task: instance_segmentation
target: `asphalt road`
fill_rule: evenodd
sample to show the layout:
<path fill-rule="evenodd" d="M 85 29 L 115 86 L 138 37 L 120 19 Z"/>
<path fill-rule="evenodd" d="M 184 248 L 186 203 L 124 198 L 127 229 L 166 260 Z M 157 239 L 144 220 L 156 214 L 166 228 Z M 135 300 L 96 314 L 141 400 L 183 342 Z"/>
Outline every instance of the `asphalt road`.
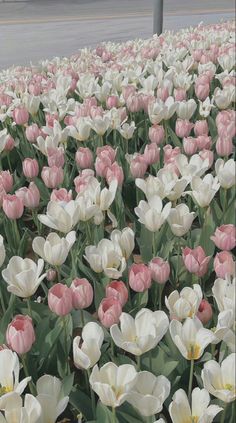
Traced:
<path fill-rule="evenodd" d="M 152 14 L 153 0 L 29 0 L 0 0 L 0 69 L 6 68 L 14 64 L 25 65 L 38 60 L 58 56 L 67 56 L 74 53 L 80 48 L 87 46 L 94 46 L 103 41 L 122 41 L 141 37 L 146 38 L 152 36 Z M 200 0 L 196 1 L 190 0 L 164 0 L 164 29 L 171 29 L 175 30 L 192 25 L 196 25 L 200 22 L 213 23 L 234 18 L 234 0 Z"/>

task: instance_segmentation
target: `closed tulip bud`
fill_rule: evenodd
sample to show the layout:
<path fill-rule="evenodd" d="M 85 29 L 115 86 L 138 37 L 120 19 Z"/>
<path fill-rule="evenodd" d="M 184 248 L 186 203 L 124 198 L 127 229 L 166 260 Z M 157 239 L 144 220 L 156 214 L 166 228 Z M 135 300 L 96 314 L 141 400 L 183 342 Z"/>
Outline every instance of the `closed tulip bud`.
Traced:
<path fill-rule="evenodd" d="M 159 284 L 163 284 L 166 283 L 169 278 L 170 274 L 170 266 L 168 262 L 169 261 L 164 261 L 163 259 L 159 257 L 154 257 L 149 264 L 149 268 L 151 271 L 151 276 L 152 280 L 153 280 Z"/>
<path fill-rule="evenodd" d="M 140 95 L 136 94 L 129 96 L 126 101 L 127 108 L 130 112 L 135 113 L 139 112 L 142 108 L 142 99 Z"/>
<path fill-rule="evenodd" d="M 23 187 L 16 191 L 16 196 L 22 200 L 25 207 L 33 209 L 38 207 L 39 206 L 40 198 L 40 193 L 35 183 L 33 182 L 31 182 L 28 188 L 24 187 Z"/>
<path fill-rule="evenodd" d="M 199 100 L 203 101 L 209 96 L 210 90 L 210 84 L 206 82 L 207 83 L 202 83 L 197 81 L 199 80 L 196 80 L 195 87 L 195 93 L 196 95 Z"/>
<path fill-rule="evenodd" d="M 164 129 L 162 125 L 153 125 L 153 126 L 149 128 L 149 138 L 151 142 L 156 144 L 159 145 L 164 141 L 165 133 Z"/>
<path fill-rule="evenodd" d="M 175 131 L 177 136 L 181 138 L 188 137 L 193 127 L 193 125 L 189 120 L 185 119 L 186 120 L 181 119 L 177 119 L 175 127 Z"/>
<path fill-rule="evenodd" d="M 186 100 L 187 94 L 186 95 L 186 90 L 182 88 L 177 88 L 179 89 L 174 89 L 174 95 L 175 101 L 182 101 Z"/>
<path fill-rule="evenodd" d="M 228 225 L 222 225 L 216 229 L 214 235 L 210 237 L 217 247 L 221 250 L 229 251 L 235 248 L 236 244 L 236 229 L 235 225 L 231 224 L 226 224 Z"/>
<path fill-rule="evenodd" d="M 198 150 L 209 149 L 211 148 L 212 144 L 212 140 L 210 136 L 205 135 L 201 135 L 196 138 L 197 146 Z"/>
<path fill-rule="evenodd" d="M 159 161 L 160 153 L 160 148 L 158 148 L 156 144 L 152 143 L 147 145 L 146 146 L 143 155 L 144 160 L 146 161 L 147 165 L 151 165 L 156 163 Z"/>
<path fill-rule="evenodd" d="M 54 281 L 56 279 L 57 273 L 54 269 L 49 269 L 46 274 L 46 279 L 50 282 Z"/>
<path fill-rule="evenodd" d="M 9 347 L 19 355 L 24 354 L 31 350 L 32 345 L 35 341 L 35 335 L 34 328 L 32 323 L 32 319 L 28 316 L 22 315 L 17 315 L 8 326 L 6 334 L 6 339 Z"/>
<path fill-rule="evenodd" d="M 113 280 L 115 281 L 111 281 L 106 287 L 106 296 L 107 298 L 112 297 L 118 299 L 120 302 L 122 307 L 125 305 L 128 300 L 128 291 L 124 282 Z"/>
<path fill-rule="evenodd" d="M 12 136 L 9 135 L 7 138 L 7 141 L 5 146 L 4 151 L 9 152 L 15 147 L 15 142 Z"/>
<path fill-rule="evenodd" d="M 6 193 L 10 192 L 12 190 L 13 186 L 13 178 L 10 172 L 11 171 L 0 171 L 0 184 L 3 188 Z"/>
<path fill-rule="evenodd" d="M 26 108 L 24 107 L 16 107 L 13 111 L 12 115 L 13 117 L 14 122 L 18 125 L 23 125 L 27 123 L 29 119 L 29 114 Z"/>
<path fill-rule="evenodd" d="M 93 298 L 93 290 L 92 286 L 86 278 L 77 278 L 72 281 L 72 283 L 70 287 L 72 292 L 72 298 L 73 308 L 76 309 L 83 309 L 87 308 L 92 304 Z"/>
<path fill-rule="evenodd" d="M 221 252 L 216 254 L 214 261 L 214 269 L 217 276 L 219 278 L 225 279 L 227 275 L 233 275 L 235 271 L 235 264 L 233 260 L 233 257 L 231 253 L 227 251 L 223 251 Z"/>
<path fill-rule="evenodd" d="M 117 162 L 114 162 L 111 166 L 107 168 L 106 175 L 106 180 L 108 184 L 110 184 L 112 180 L 116 180 L 119 186 L 122 186 L 124 179 L 124 174 L 123 170 L 121 166 L 119 166 Z"/>
<path fill-rule="evenodd" d="M 147 170 L 148 165 L 144 157 L 144 156 L 139 155 L 133 159 L 130 164 L 130 171 L 133 178 L 143 178 Z"/>
<path fill-rule="evenodd" d="M 101 302 L 98 309 L 98 315 L 99 319 L 103 325 L 107 328 L 109 328 L 114 324 L 119 322 L 119 319 L 122 312 L 122 307 L 120 302 L 117 298 L 111 297 L 109 298 L 104 298 Z"/>
<path fill-rule="evenodd" d="M 152 279 L 151 276 L 151 270 L 144 264 L 134 264 L 130 267 L 129 274 L 129 284 L 132 289 L 137 292 L 144 292 L 145 290 L 150 288 Z"/>
<path fill-rule="evenodd" d="M 208 134 L 209 130 L 207 121 L 205 120 L 198 120 L 200 121 L 196 121 L 194 125 L 194 132 L 195 136 L 209 135 Z"/>
<path fill-rule="evenodd" d="M 72 293 L 71 289 L 67 287 L 67 286 L 60 283 L 56 283 L 53 287 L 49 289 L 48 294 L 48 305 L 51 311 L 58 315 L 59 316 L 64 316 L 70 313 L 73 307 L 72 304 Z"/>
<path fill-rule="evenodd" d="M 213 165 L 214 159 L 214 155 L 213 151 L 209 150 L 204 150 L 206 149 L 199 151 L 199 155 L 203 161 L 208 160 L 209 163 L 208 168 L 209 169 Z"/>
<path fill-rule="evenodd" d="M 46 186 L 47 187 L 52 189 L 55 188 L 63 182 L 64 176 L 63 169 L 55 166 L 51 167 L 48 167 L 44 166 L 42 170 L 41 175 L 43 181 Z"/>
<path fill-rule="evenodd" d="M 166 144 L 163 149 L 164 153 L 164 163 L 167 164 L 174 163 L 176 157 L 180 154 L 181 154 L 180 147 L 177 147 L 173 148 L 170 144 Z"/>
<path fill-rule="evenodd" d="M 32 143 L 36 142 L 37 138 L 41 135 L 41 132 L 37 124 L 33 124 L 27 127 L 25 132 L 27 140 Z"/>
<path fill-rule="evenodd" d="M 48 151 L 48 156 L 47 158 L 49 167 L 55 167 L 59 168 L 63 167 L 65 162 L 64 154 L 64 150 L 61 146 L 60 148 L 49 148 Z"/>
<path fill-rule="evenodd" d="M 32 179 L 38 176 L 39 170 L 39 168 L 38 163 L 36 159 L 27 158 L 23 161 L 22 165 L 24 176 L 29 179 Z"/>
<path fill-rule="evenodd" d="M 127 86 L 122 87 L 122 94 L 125 100 L 126 102 L 129 96 L 134 94 L 136 90 L 135 86 L 131 85 L 127 85 Z"/>
<path fill-rule="evenodd" d="M 184 151 L 187 155 L 191 156 L 196 153 L 198 148 L 197 141 L 196 139 L 192 137 L 188 137 L 183 139 L 183 145 Z"/>
<path fill-rule="evenodd" d="M 183 249 L 183 259 L 185 266 L 189 272 L 195 274 L 199 277 L 203 276 L 207 273 L 208 267 L 209 262 L 211 257 L 206 255 L 202 247 L 198 246 L 197 248 L 191 249 L 187 247 Z"/>
<path fill-rule="evenodd" d="M 111 147 L 112 146 L 107 145 L 103 147 L 99 147 L 96 149 L 96 153 L 97 157 L 101 158 L 102 159 L 106 157 L 109 158 L 110 162 L 113 163 L 115 161 L 116 157 L 116 150 Z"/>
<path fill-rule="evenodd" d="M 199 307 L 198 311 L 196 315 L 201 322 L 205 325 L 206 324 L 211 320 L 213 313 L 212 308 L 209 302 L 208 301 L 203 299 L 200 304 Z"/>
<path fill-rule="evenodd" d="M 106 101 L 106 105 L 107 109 L 116 108 L 119 106 L 119 97 L 115 95 L 111 95 L 113 96 L 109 96 Z"/>
<path fill-rule="evenodd" d="M 112 164 L 112 162 L 108 156 L 103 156 L 105 157 L 97 157 L 95 163 L 95 168 L 97 177 L 98 176 L 105 177 L 108 169 Z"/>
<path fill-rule="evenodd" d="M 22 199 L 17 197 L 16 195 L 12 195 L 8 194 L 3 197 L 3 202 L 2 207 L 4 212 L 8 218 L 12 220 L 19 219 L 22 215 L 24 211 L 24 207 Z"/>
<path fill-rule="evenodd" d="M 68 191 L 64 188 L 59 188 L 61 189 L 54 189 L 51 194 L 50 199 L 51 201 L 64 202 L 68 203 L 69 202 L 72 200 L 72 190 Z"/>
<path fill-rule="evenodd" d="M 224 138 L 219 137 L 217 140 L 216 145 L 216 151 L 219 156 L 226 157 L 232 154 L 233 150 L 233 145 L 232 138 L 230 137 L 222 137 Z"/>
<path fill-rule="evenodd" d="M 80 147 L 77 151 L 75 156 L 76 162 L 81 169 L 93 168 L 93 155 L 92 151 L 88 148 Z"/>

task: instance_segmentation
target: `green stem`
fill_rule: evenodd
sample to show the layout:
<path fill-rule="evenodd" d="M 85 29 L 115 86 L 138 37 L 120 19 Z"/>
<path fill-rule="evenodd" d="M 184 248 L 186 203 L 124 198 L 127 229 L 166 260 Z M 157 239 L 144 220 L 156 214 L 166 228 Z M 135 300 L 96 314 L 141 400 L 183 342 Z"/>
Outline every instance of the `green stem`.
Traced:
<path fill-rule="evenodd" d="M 113 423 L 117 423 L 116 414 L 116 412 L 115 407 L 112 407 L 112 417 Z"/>
<path fill-rule="evenodd" d="M 68 355 L 69 355 L 67 343 L 67 325 L 66 316 L 64 316 L 62 317 L 64 332 L 64 344 L 66 360 L 66 373 L 70 374 L 70 370 L 68 360 Z"/>
<path fill-rule="evenodd" d="M 189 380 L 188 393 L 188 397 L 189 403 L 191 403 L 191 399 L 192 387 L 193 380 L 194 364 L 194 359 L 191 359 L 190 372 Z"/>
<path fill-rule="evenodd" d="M 15 241 L 16 239 L 15 245 L 16 251 L 17 251 L 20 244 L 20 235 L 18 227 L 17 222 L 16 220 L 11 220 L 12 224 L 13 232 L 15 236 Z"/>
<path fill-rule="evenodd" d="M 155 232 L 153 232 L 152 237 L 152 247 L 153 257 L 156 257 L 156 245 L 155 240 L 156 236 L 155 238 Z"/>
<path fill-rule="evenodd" d="M 81 316 L 81 320 L 82 326 L 83 328 L 85 326 L 85 322 L 83 310 L 82 308 L 80 311 Z"/>
<path fill-rule="evenodd" d="M 23 367 L 24 371 L 26 377 L 30 377 L 30 373 L 29 375 L 26 359 L 26 355 L 25 354 L 21 356 L 22 362 Z M 29 381 L 29 388 L 32 395 L 36 395 L 36 389 L 34 384 L 31 379 L 31 381 Z"/>
<path fill-rule="evenodd" d="M 57 278 L 59 284 L 61 282 L 60 271 L 59 270 L 59 266 L 55 266 L 55 267 L 57 274 Z"/>
<path fill-rule="evenodd" d="M 137 367 L 137 371 L 140 371 L 141 367 L 141 356 L 139 355 L 140 356 L 136 356 Z"/>
<path fill-rule="evenodd" d="M 33 321 L 33 319 L 32 311 L 30 299 L 28 297 L 26 300 L 28 309 L 29 315 Z"/>
<path fill-rule="evenodd" d="M 228 405 L 226 402 L 226 404 L 223 411 L 222 412 L 220 423 L 225 423 L 225 421 L 227 406 Z"/>
<path fill-rule="evenodd" d="M 3 294 L 0 288 L 0 296 L 1 306 L 3 313 L 4 316 L 6 312 L 6 308 L 4 302 Z"/>
<path fill-rule="evenodd" d="M 88 383 L 89 385 L 90 392 L 92 403 L 92 407 L 93 415 L 94 419 L 96 415 L 96 403 L 95 394 L 89 382 L 89 380 L 91 373 L 90 369 L 87 369 L 86 371 Z"/>
<path fill-rule="evenodd" d="M 164 286 L 161 284 L 159 284 L 159 310 L 162 310 L 162 294 Z"/>
<path fill-rule="evenodd" d="M 110 341 L 111 351 L 111 355 L 113 359 L 115 356 L 115 347 L 114 342 L 112 336 L 111 339 L 111 343 Z"/>
<path fill-rule="evenodd" d="M 179 268 L 179 264 L 180 252 L 180 241 L 178 237 L 177 244 L 177 259 L 176 274 L 176 287 L 178 283 Z"/>

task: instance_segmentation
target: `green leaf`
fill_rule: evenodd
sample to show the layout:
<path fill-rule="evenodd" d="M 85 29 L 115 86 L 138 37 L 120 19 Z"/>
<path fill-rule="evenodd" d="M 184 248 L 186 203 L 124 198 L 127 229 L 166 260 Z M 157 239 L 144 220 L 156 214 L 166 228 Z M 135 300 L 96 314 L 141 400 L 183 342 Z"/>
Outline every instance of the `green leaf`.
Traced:
<path fill-rule="evenodd" d="M 82 391 L 80 390 L 73 390 L 69 396 L 70 400 L 70 404 L 74 407 L 77 412 L 81 412 L 82 414 L 86 419 L 87 422 L 87 420 L 91 420 L 93 418 L 92 411 L 91 402 L 91 398 Z"/>
<path fill-rule="evenodd" d="M 96 412 L 97 420 L 96 418 L 97 423 L 113 423 L 114 421 L 113 416 L 111 411 L 99 401 L 97 405 Z"/>
<path fill-rule="evenodd" d="M 71 374 L 65 377 L 62 382 L 62 389 L 64 396 L 68 396 L 70 393 L 73 387 L 74 379 L 74 373 L 71 373 Z"/>
<path fill-rule="evenodd" d="M 14 294 L 11 294 L 9 304 L 7 309 L 4 315 L 0 321 L 0 344 L 3 344 L 5 340 L 5 335 L 7 327 L 13 315 L 14 307 L 16 298 Z"/>
<path fill-rule="evenodd" d="M 212 215 L 209 211 L 209 209 L 208 208 L 203 226 L 201 232 L 200 241 L 199 239 L 199 244 L 204 250 L 207 256 L 208 255 L 212 255 L 214 254 L 215 246 L 213 242 L 210 238 L 213 234 L 215 230 L 216 226 L 213 220 Z"/>
<path fill-rule="evenodd" d="M 174 360 L 168 356 L 168 354 L 163 351 L 159 346 L 149 352 L 149 353 L 144 355 L 142 359 L 142 366 L 144 366 L 146 370 L 150 371 L 157 376 L 159 375 L 163 375 L 167 377 L 174 371 L 177 366 L 178 366 L 179 362 Z M 150 358 L 151 360 L 151 369 L 150 366 Z"/>
<path fill-rule="evenodd" d="M 146 229 L 144 225 L 141 225 L 141 229 L 140 234 L 139 244 L 141 256 L 144 262 L 146 263 L 152 259 L 152 244 L 153 234 L 147 229 Z"/>
<path fill-rule="evenodd" d="M 173 142 L 174 146 L 180 147 L 182 150 L 182 144 L 181 142 L 175 133 L 171 128 L 170 126 L 167 126 L 167 131 L 170 137 L 172 142 Z"/>

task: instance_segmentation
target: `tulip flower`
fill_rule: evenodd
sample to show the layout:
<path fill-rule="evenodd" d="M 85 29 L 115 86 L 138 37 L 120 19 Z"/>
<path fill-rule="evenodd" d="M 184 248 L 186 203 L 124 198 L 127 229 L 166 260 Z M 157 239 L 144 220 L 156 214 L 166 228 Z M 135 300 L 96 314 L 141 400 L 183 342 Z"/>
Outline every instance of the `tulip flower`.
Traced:
<path fill-rule="evenodd" d="M 5 419 L 0 412 L 0 423 L 12 423 L 16 422 L 17 417 L 17 422 L 22 423 L 38 423 L 41 421 L 42 411 L 41 406 L 39 402 L 33 395 L 27 394 L 25 396 L 24 403 L 23 407 L 23 401 L 19 394 L 20 393 L 12 392 L 6 400 L 5 409 L 4 413 Z"/>
<path fill-rule="evenodd" d="M 205 349 L 211 342 L 215 340 L 215 335 L 209 330 L 204 328 L 200 320 L 196 317 L 192 319 L 188 317 L 183 324 L 176 320 L 172 320 L 170 324 L 170 333 L 173 341 L 179 350 L 182 355 L 188 360 L 198 360 L 202 355 Z"/>
<path fill-rule="evenodd" d="M 38 394 L 36 398 L 40 404 L 42 409 L 42 417 L 43 423 L 56 423 L 57 419 L 63 412 L 67 406 L 69 401 L 69 397 L 63 395 L 62 382 L 56 377 L 48 375 L 45 375 L 39 378 L 36 385 L 37 393 Z"/>
<path fill-rule="evenodd" d="M 103 366 L 99 369 L 97 365 L 95 365 L 92 371 L 89 381 L 93 390 L 94 390 L 99 397 L 101 401 L 104 405 L 109 406 L 114 408 L 119 406 L 124 403 L 127 399 L 129 393 L 136 384 L 137 377 L 137 373 L 134 366 L 126 364 L 120 366 L 116 366 L 113 362 L 108 362 Z"/>
<path fill-rule="evenodd" d="M 11 349 L 19 354 L 19 355 L 27 353 L 31 348 L 35 340 L 35 335 L 34 328 L 32 323 L 32 319 L 28 316 L 21 315 L 17 315 L 7 327 L 6 338 L 8 344 Z"/>
<path fill-rule="evenodd" d="M 72 300 L 73 308 L 82 310 L 83 309 L 88 308 L 91 304 L 93 300 L 93 290 L 92 286 L 87 279 L 83 278 L 75 278 L 72 282 L 70 287 L 72 294 Z"/>
<path fill-rule="evenodd" d="M 191 185 L 192 191 L 190 192 L 193 198 L 199 207 L 208 207 L 220 187 L 220 184 L 218 183 L 218 179 L 217 177 L 213 178 L 212 174 L 208 174 L 202 179 L 199 177 L 195 176 L 192 178 Z"/>
<path fill-rule="evenodd" d="M 101 348 L 104 338 L 104 334 L 102 329 L 97 323 L 93 322 L 88 322 L 83 328 L 81 337 L 79 336 L 75 337 L 73 341 L 73 359 L 74 363 L 77 368 L 86 369 L 86 370 L 92 367 L 97 363 L 100 358 L 101 354 Z M 80 344 L 82 339 L 83 341 L 81 346 Z"/>
<path fill-rule="evenodd" d="M 169 213 L 168 222 L 169 225 L 173 234 L 179 237 L 180 237 L 186 234 L 189 230 L 195 217 L 195 213 L 190 211 L 187 205 L 182 203 L 171 209 Z"/>
<path fill-rule="evenodd" d="M 216 174 L 219 180 L 220 186 L 225 189 L 228 189 L 235 185 L 235 172 L 236 174 L 235 165 L 235 160 L 231 159 L 225 162 L 224 161 L 223 159 L 218 159 L 215 164 L 215 168 Z"/>
<path fill-rule="evenodd" d="M 235 302 L 236 290 L 235 288 L 236 284 L 236 278 L 231 278 L 228 274 L 227 277 L 224 279 L 219 278 L 215 280 L 212 290 L 215 299 L 218 307 L 219 311 L 232 310 L 235 316 L 235 306 L 236 300 Z"/>
<path fill-rule="evenodd" d="M 217 253 L 214 259 L 214 268 L 216 275 L 220 278 L 224 278 L 228 275 L 233 275 L 235 272 L 235 262 L 234 262 L 232 254 L 228 251 L 222 251 L 218 253 Z"/>
<path fill-rule="evenodd" d="M 38 237 L 34 238 L 32 245 L 34 252 L 44 259 L 47 262 L 53 266 L 61 266 L 65 261 L 67 257 L 69 252 L 73 245 L 76 239 L 76 235 L 75 231 L 72 231 L 67 234 L 65 238 L 61 238 L 55 233 L 51 233 L 47 236 L 46 241 L 43 237 Z"/>
<path fill-rule="evenodd" d="M 222 409 L 222 408 L 216 405 L 209 405 L 210 401 L 210 396 L 206 389 L 195 388 L 192 392 L 191 399 L 191 407 L 186 394 L 184 390 L 180 389 L 174 393 L 173 400 L 169 407 L 169 412 L 173 423 L 191 422 L 212 423 L 214 418 Z"/>
<path fill-rule="evenodd" d="M 48 294 L 48 305 L 51 311 L 58 315 L 59 316 L 64 316 L 70 313 L 73 307 L 72 302 L 72 293 L 71 289 L 67 287 L 67 286 L 60 283 L 56 283 L 53 287 L 49 289 Z"/>
<path fill-rule="evenodd" d="M 28 298 L 34 294 L 37 290 L 41 282 L 47 274 L 45 273 L 40 275 L 43 269 L 44 265 L 44 261 L 41 259 L 38 260 L 37 264 L 32 260 L 28 258 L 24 259 L 18 256 L 12 256 L 8 264 L 7 268 L 2 271 L 3 280 L 4 279 L 8 285 L 7 290 L 17 296 L 24 298 Z"/>
<path fill-rule="evenodd" d="M 171 386 L 169 380 L 164 376 L 160 376 L 156 377 L 151 373 L 147 371 L 143 371 L 138 373 L 135 385 L 132 390 L 128 395 L 127 401 L 135 408 L 139 411 L 141 415 L 146 417 L 154 415 L 161 412 L 163 407 L 163 403 L 169 395 Z"/>
<path fill-rule="evenodd" d="M 117 230 L 118 229 L 113 230 L 110 237 L 112 242 L 115 244 L 117 243 L 119 246 L 122 252 L 123 257 L 127 260 L 128 260 L 134 249 L 135 243 L 134 245 L 134 240 L 135 236 L 134 232 L 131 228 L 127 227 L 121 231 Z"/>
<path fill-rule="evenodd" d="M 67 203 L 53 201 L 49 201 L 47 208 L 46 215 L 38 215 L 38 219 L 45 225 L 55 230 L 57 230 L 63 233 L 67 233 L 71 231 L 77 224 L 79 220 L 79 209 L 76 201 L 72 200 Z"/>
<path fill-rule="evenodd" d="M 176 319 L 180 321 L 189 317 L 194 317 L 197 313 L 202 300 L 202 291 L 200 285 L 194 283 L 193 288 L 187 287 L 183 288 L 179 294 L 177 290 L 171 292 L 168 298 L 165 296 L 165 303 L 170 313 L 170 319 Z"/>
<path fill-rule="evenodd" d="M 27 377 L 19 382 L 20 366 L 18 357 L 16 353 L 11 351 L 12 350 L 4 349 L 0 351 L 0 410 L 5 408 L 6 401 L 13 391 L 21 395 L 26 387 L 28 383 L 31 379 L 31 377 Z"/>
<path fill-rule="evenodd" d="M 121 304 L 122 307 L 127 303 L 128 299 L 128 290 L 124 282 L 113 280 L 115 281 L 111 281 L 107 286 L 106 284 L 106 297 L 108 298 L 113 297 L 119 300 Z"/>
<path fill-rule="evenodd" d="M 168 281 L 170 273 L 170 266 L 168 262 L 159 257 L 154 257 L 149 263 L 149 268 L 151 271 L 151 277 L 156 283 L 160 284 L 164 284 Z"/>
<path fill-rule="evenodd" d="M 110 298 L 104 298 L 101 302 L 98 309 L 98 315 L 99 319 L 104 327 L 109 328 L 113 325 L 119 321 L 120 316 L 122 312 L 122 306 L 120 302 L 117 298 L 113 297 L 108 297 Z"/>
<path fill-rule="evenodd" d="M 201 375 L 203 382 L 204 386 L 208 392 L 217 398 L 226 403 L 234 401 L 236 397 L 236 389 L 235 370 L 236 354 L 232 353 L 221 362 L 220 364 L 214 360 L 211 360 L 205 363 Z"/>
<path fill-rule="evenodd" d="M 141 200 L 139 203 L 138 207 L 135 208 L 135 213 L 139 218 L 139 222 L 145 225 L 146 228 L 152 232 L 158 231 L 164 222 L 165 222 L 169 215 L 171 207 L 171 202 L 168 203 L 163 207 L 162 201 L 160 197 L 155 194 L 148 202 Z"/>
<path fill-rule="evenodd" d="M 228 225 L 222 225 L 217 228 L 213 236 L 210 237 L 210 238 L 220 250 L 230 251 L 231 250 L 235 248 L 236 244 L 236 229 L 235 225 L 231 224 L 226 224 Z"/>
<path fill-rule="evenodd" d="M 143 308 L 136 314 L 135 319 L 127 313 L 122 313 L 120 317 L 120 327 L 116 324 L 111 327 L 110 332 L 113 339 L 116 345 L 126 351 L 137 356 L 139 356 L 155 347 L 168 330 L 169 322 L 167 315 L 162 311 L 158 311 L 152 312 L 151 310 Z"/>
<path fill-rule="evenodd" d="M 200 246 L 199 246 L 191 250 L 189 247 L 184 248 L 182 252 L 183 252 L 183 259 L 185 266 L 189 272 L 195 274 L 199 277 L 201 277 L 205 275 L 208 269 L 208 265 L 211 257 L 209 256 L 207 257 L 202 247 Z"/>

